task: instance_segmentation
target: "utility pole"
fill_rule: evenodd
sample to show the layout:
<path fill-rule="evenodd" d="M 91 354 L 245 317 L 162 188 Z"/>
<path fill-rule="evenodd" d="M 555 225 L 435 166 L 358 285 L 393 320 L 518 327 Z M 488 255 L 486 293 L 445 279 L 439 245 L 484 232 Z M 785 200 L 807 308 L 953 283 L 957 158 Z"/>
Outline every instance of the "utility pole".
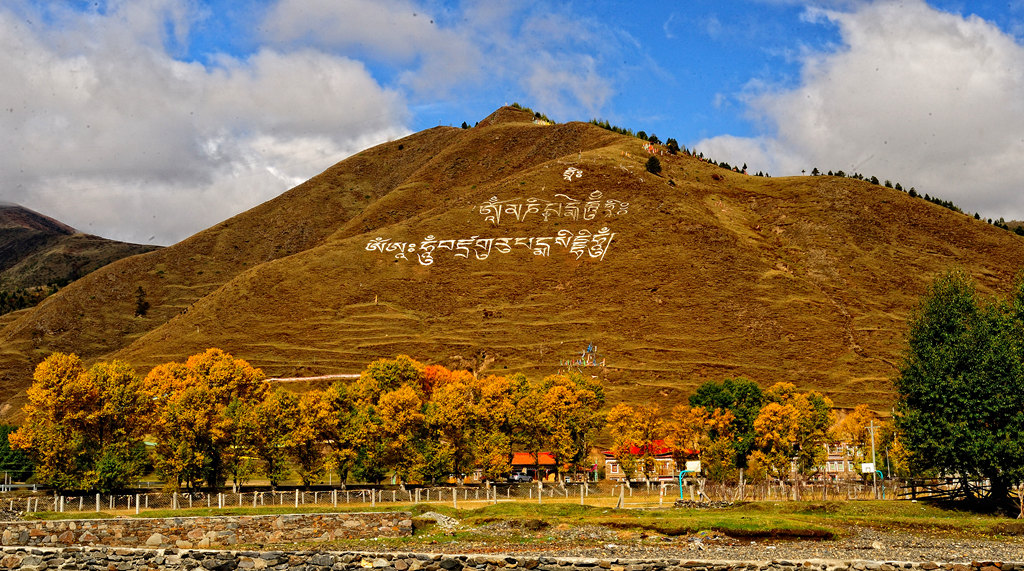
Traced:
<path fill-rule="evenodd" d="M 869 424 L 869 429 L 871 437 L 872 457 L 872 471 L 873 491 L 874 499 L 878 498 L 876 477 L 877 471 L 876 466 L 874 430 L 873 421 L 872 419 Z"/>

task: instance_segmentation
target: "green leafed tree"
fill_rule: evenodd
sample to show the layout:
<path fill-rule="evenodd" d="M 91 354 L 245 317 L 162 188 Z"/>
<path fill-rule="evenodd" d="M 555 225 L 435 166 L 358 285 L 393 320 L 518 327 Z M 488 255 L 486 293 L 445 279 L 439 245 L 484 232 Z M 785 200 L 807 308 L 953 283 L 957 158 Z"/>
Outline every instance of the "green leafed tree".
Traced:
<path fill-rule="evenodd" d="M 1024 346 L 1024 283 L 1019 281 L 1011 298 L 983 298 L 977 293 L 973 280 L 963 272 L 955 271 L 941 276 L 933 282 L 911 321 L 907 351 L 896 380 L 897 400 L 895 419 L 902 441 L 920 468 L 991 482 L 990 501 L 1001 502 L 1006 498 L 1011 487 L 1024 481 Z M 969 499 L 983 495 L 965 484 L 964 491 Z"/>
<path fill-rule="evenodd" d="M 755 436 L 754 423 L 764 402 L 764 393 L 756 382 L 744 378 L 724 379 L 722 382 L 708 381 L 702 384 L 688 400 L 691 407 L 702 407 L 708 410 L 721 409 L 731 411 L 735 417 L 733 427 L 736 435 L 735 446 L 736 444 L 737 464 L 742 467 L 746 465 L 746 457 L 753 448 Z"/>
<path fill-rule="evenodd" d="M 659 160 L 657 157 L 651 156 L 647 161 L 645 166 L 646 170 L 652 174 L 657 175 L 661 174 L 662 168 Z"/>
<path fill-rule="evenodd" d="M 16 450 L 11 448 L 9 443 L 8 436 L 17 429 L 14 426 L 0 425 L 0 472 L 6 473 L 12 481 L 25 481 L 31 476 L 33 469 L 32 463 L 28 455 L 20 450 Z"/>

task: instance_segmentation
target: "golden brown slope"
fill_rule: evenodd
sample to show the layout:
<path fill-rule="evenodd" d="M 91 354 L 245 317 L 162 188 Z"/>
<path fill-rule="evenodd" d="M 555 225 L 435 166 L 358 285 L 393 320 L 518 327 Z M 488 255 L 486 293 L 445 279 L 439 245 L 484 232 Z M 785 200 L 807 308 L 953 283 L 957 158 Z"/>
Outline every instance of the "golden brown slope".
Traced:
<path fill-rule="evenodd" d="M 159 247 L 120 242 L 82 233 L 61 222 L 18 205 L 0 202 L 0 290 L 13 291 L 17 289 L 67 283 L 117 259 L 154 250 Z"/>
<path fill-rule="evenodd" d="M 457 129 L 437 128 L 366 150 L 276 198 L 165 249 L 107 266 L 62 290 L 33 311 L 0 329 L 0 395 L 10 395 L 0 403 L 0 416 L 16 409 L 35 364 L 54 351 L 73 351 L 87 359 L 100 359 L 167 321 L 248 268 L 314 246 L 374 201 L 387 194 L 395 183 L 403 179 L 458 133 Z M 144 317 L 135 317 L 135 293 L 141 285 L 152 308 Z M 401 145 L 403 161 L 387 160 Z M 3 406 L 13 396 L 14 407 Z"/>
<path fill-rule="evenodd" d="M 933 275 L 951 266 L 968 267 L 988 288 L 1003 289 L 1024 259 L 1024 241 L 1009 233 L 892 190 L 838 177 L 767 179 L 730 173 L 688 157 L 660 157 L 666 168 L 661 178 L 644 173 L 640 142 L 578 123 L 549 127 L 503 123 L 460 138 L 387 196 L 320 246 L 251 270 L 196 305 L 193 310 L 136 342 L 120 355 L 147 365 L 211 344 L 245 355 L 274 375 L 356 372 L 370 359 L 402 353 L 449 364 L 543 376 L 593 343 L 608 365 L 591 371 L 609 378 L 613 400 L 679 399 L 701 381 L 742 374 L 763 383 L 786 380 L 825 391 L 845 406 L 867 401 L 884 410 L 907 316 Z M 522 248 L 482 260 L 437 250 L 430 266 L 366 248 L 375 237 L 419 244 L 426 236 L 445 238 L 554 236 L 561 229 L 598 231 L 605 224 L 617 235 L 604 260 L 576 259 L 559 246 L 546 258 Z M 490 197 L 555 199 L 558 192 L 582 199 L 594 192 L 630 203 L 627 214 L 587 222 L 529 217 L 520 222 L 508 217 L 495 227 L 478 210 Z M 582 177 L 564 180 L 569 166 L 582 170 Z M 544 161 L 542 149 L 555 147 L 561 154 Z"/>
<path fill-rule="evenodd" d="M 592 343 L 608 366 L 586 370 L 608 378 L 612 399 L 677 401 L 701 381 L 743 374 L 764 384 L 784 380 L 825 391 L 845 406 L 867 401 L 884 410 L 908 315 L 933 275 L 955 265 L 969 269 L 987 289 L 1004 290 L 1024 259 L 1024 239 L 891 189 L 835 177 L 760 178 L 731 173 L 689 157 L 660 156 L 664 170 L 659 178 L 645 172 L 641 141 L 585 124 L 532 125 L 529 115 L 504 109 L 472 130 L 436 129 L 365 151 L 272 201 L 170 248 L 121 265 L 53 301 L 62 305 L 26 314 L 0 332 L 8 359 L 28 363 L 54 348 L 125 358 L 143 369 L 217 345 L 277 376 L 357 372 L 371 359 L 405 352 L 419 359 L 498 372 L 524 371 L 533 376 L 554 372 Z M 456 257 L 456 250 L 435 248 L 429 266 L 416 261 L 425 238 L 449 239 L 557 237 L 560 231 L 598 233 L 604 226 L 616 235 L 602 260 L 589 249 L 577 257 L 552 239 L 547 257 L 519 245 Z M 585 201 L 596 192 L 603 193 L 594 218 L 505 214 L 496 225 L 480 211 L 490 198 L 568 205 L 569 198 Z M 133 293 L 140 282 L 151 295 L 154 317 L 131 319 Z M 397 252 L 367 249 L 377 238 L 412 243 L 418 250 L 396 259 Z M 44 329 L 73 307 L 83 322 L 77 329 Z M 8 376 L 9 387 L 24 387 L 26 377 Z M 610 199 L 630 203 L 606 212 Z"/>

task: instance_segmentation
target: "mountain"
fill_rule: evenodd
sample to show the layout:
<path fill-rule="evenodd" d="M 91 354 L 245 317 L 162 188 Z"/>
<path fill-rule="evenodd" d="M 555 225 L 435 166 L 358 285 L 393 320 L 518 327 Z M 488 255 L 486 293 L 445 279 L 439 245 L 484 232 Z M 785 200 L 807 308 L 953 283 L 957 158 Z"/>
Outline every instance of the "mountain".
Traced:
<path fill-rule="evenodd" d="M 274 199 L 167 248 L 117 261 L 80 279 L 0 330 L 0 388 L 12 415 L 21 402 L 34 365 L 52 351 L 74 351 L 88 360 L 126 359 L 144 373 L 153 366 L 218 346 L 280 378 L 358 372 L 372 359 L 400 354 L 486 374 L 522 372 L 535 379 L 587 360 L 584 372 L 604 378 L 610 401 L 676 403 L 702 382 L 743 375 L 766 386 L 781 380 L 825 392 L 842 407 L 865 403 L 885 412 L 892 403 L 892 378 L 903 351 L 907 320 L 934 276 L 955 266 L 973 274 L 985 292 L 1005 292 L 1024 261 L 1024 238 L 904 193 L 862 181 L 830 176 L 770 178 L 735 173 L 685 154 L 673 156 L 656 149 L 661 175 L 646 172 L 647 142 L 584 123 L 538 125 L 522 110 L 503 107 L 471 129 L 437 127 L 365 150 Z M 143 317 L 134 315 L 139 287 L 152 307 Z"/>
<path fill-rule="evenodd" d="M 118 259 L 154 250 L 157 246 L 130 244 L 81 233 L 67 225 L 51 218 L 15 204 L 0 202 L 0 291 L 12 291 L 55 284 L 64 284 Z"/>

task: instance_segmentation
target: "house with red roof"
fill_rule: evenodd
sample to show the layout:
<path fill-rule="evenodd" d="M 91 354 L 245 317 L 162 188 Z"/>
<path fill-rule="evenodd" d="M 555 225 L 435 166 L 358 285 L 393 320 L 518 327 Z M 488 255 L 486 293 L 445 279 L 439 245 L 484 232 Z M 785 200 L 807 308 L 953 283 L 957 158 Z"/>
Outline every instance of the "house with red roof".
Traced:
<path fill-rule="evenodd" d="M 554 477 L 556 462 L 554 456 L 549 452 L 540 452 L 535 460 L 533 453 L 525 452 L 514 452 L 510 462 L 512 474 L 520 474 L 527 475 L 534 479 L 548 479 Z"/>
<path fill-rule="evenodd" d="M 653 480 L 662 481 L 675 480 L 678 474 L 675 458 L 675 449 L 663 440 L 656 440 L 644 446 L 629 445 L 629 454 L 638 458 L 649 455 L 654 458 L 655 470 L 651 476 Z M 605 460 L 605 479 L 620 481 L 625 480 L 626 476 L 613 450 L 606 450 L 602 452 Z M 699 450 L 682 449 L 684 458 L 695 459 L 699 457 Z M 646 476 L 638 469 L 632 476 L 632 480 L 643 480 Z"/>

